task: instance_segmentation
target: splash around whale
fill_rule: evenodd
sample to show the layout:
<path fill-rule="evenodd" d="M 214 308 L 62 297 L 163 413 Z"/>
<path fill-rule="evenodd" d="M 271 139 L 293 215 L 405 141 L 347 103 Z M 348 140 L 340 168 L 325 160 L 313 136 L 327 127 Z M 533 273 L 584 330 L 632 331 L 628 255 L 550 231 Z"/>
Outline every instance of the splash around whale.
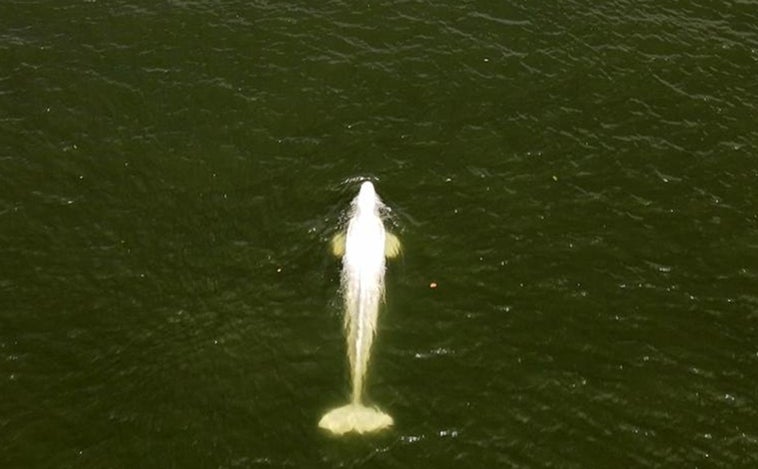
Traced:
<path fill-rule="evenodd" d="M 363 402 L 363 393 L 372 344 L 376 331 L 379 308 L 384 298 L 384 279 L 387 257 L 396 257 L 401 250 L 398 238 L 386 231 L 382 219 L 383 204 L 371 182 L 365 181 L 361 186 L 359 193 L 352 202 L 345 232 L 337 234 L 332 241 L 332 250 L 335 255 L 342 257 L 341 287 L 344 303 L 344 323 L 352 389 L 351 403 L 328 411 L 320 420 L 319 426 L 339 436 L 348 432 L 367 433 L 387 428 L 393 424 L 393 418 L 376 407 L 367 406 Z"/>

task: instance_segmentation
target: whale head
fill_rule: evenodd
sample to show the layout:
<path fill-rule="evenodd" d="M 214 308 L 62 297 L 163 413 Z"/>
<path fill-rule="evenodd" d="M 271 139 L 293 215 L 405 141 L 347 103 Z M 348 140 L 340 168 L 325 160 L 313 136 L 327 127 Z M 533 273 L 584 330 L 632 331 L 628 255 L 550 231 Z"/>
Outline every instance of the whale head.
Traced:
<path fill-rule="evenodd" d="M 373 185 L 370 181 L 365 181 L 361 185 L 356 204 L 359 211 L 364 212 L 377 210 L 381 203 L 377 195 Z"/>

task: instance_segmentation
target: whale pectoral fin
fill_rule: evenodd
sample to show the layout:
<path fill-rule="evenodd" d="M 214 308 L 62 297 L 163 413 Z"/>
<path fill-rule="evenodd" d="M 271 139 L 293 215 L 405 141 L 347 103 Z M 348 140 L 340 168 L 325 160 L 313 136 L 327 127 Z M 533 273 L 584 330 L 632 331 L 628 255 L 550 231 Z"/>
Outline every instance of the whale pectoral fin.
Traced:
<path fill-rule="evenodd" d="M 397 236 L 391 233 L 386 233 L 385 244 L 385 256 L 389 258 L 393 258 L 399 255 L 401 251 L 401 244 Z"/>
<path fill-rule="evenodd" d="M 343 232 L 339 232 L 335 234 L 331 241 L 331 249 L 333 254 L 337 257 L 341 257 L 344 255 L 345 249 L 346 234 L 343 230 Z"/>

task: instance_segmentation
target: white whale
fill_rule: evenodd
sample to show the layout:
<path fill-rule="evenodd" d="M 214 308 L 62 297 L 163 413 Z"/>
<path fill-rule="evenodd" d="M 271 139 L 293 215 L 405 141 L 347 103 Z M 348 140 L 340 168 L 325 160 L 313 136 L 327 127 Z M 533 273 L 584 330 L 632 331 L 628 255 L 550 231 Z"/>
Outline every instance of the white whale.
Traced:
<path fill-rule="evenodd" d="M 327 412 L 320 420 L 319 426 L 339 435 L 352 431 L 359 433 L 371 432 L 386 428 L 393 424 L 393 418 L 375 407 L 366 406 L 362 399 L 372 343 L 376 330 L 379 307 L 384 298 L 385 257 L 396 257 L 400 251 L 400 244 L 396 236 L 386 232 L 381 216 L 384 206 L 370 181 L 362 182 L 359 194 L 352 202 L 346 231 L 335 236 L 332 242 L 333 254 L 342 257 L 341 287 L 344 298 L 344 321 L 352 387 L 352 398 L 350 403 Z"/>

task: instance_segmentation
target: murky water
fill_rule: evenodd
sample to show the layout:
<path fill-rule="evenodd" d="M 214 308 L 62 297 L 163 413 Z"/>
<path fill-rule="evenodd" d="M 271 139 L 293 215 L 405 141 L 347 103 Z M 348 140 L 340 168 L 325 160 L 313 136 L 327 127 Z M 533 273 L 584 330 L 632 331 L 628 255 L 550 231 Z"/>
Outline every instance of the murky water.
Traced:
<path fill-rule="evenodd" d="M 758 5 L 752 2 L 444 2 L 52 1 L 3 1 L 0 13 L 0 463 L 1 467 L 750 467 L 758 463 L 758 221 L 756 181 L 758 174 Z M 315 426 L 324 411 L 345 401 L 348 390 L 338 291 L 339 265 L 326 248 L 361 177 L 371 177 L 394 213 L 389 225 L 404 241 L 404 256 L 388 271 L 388 290 L 367 386 L 371 397 L 395 418 L 394 430 L 375 436 L 332 438 Z"/>

